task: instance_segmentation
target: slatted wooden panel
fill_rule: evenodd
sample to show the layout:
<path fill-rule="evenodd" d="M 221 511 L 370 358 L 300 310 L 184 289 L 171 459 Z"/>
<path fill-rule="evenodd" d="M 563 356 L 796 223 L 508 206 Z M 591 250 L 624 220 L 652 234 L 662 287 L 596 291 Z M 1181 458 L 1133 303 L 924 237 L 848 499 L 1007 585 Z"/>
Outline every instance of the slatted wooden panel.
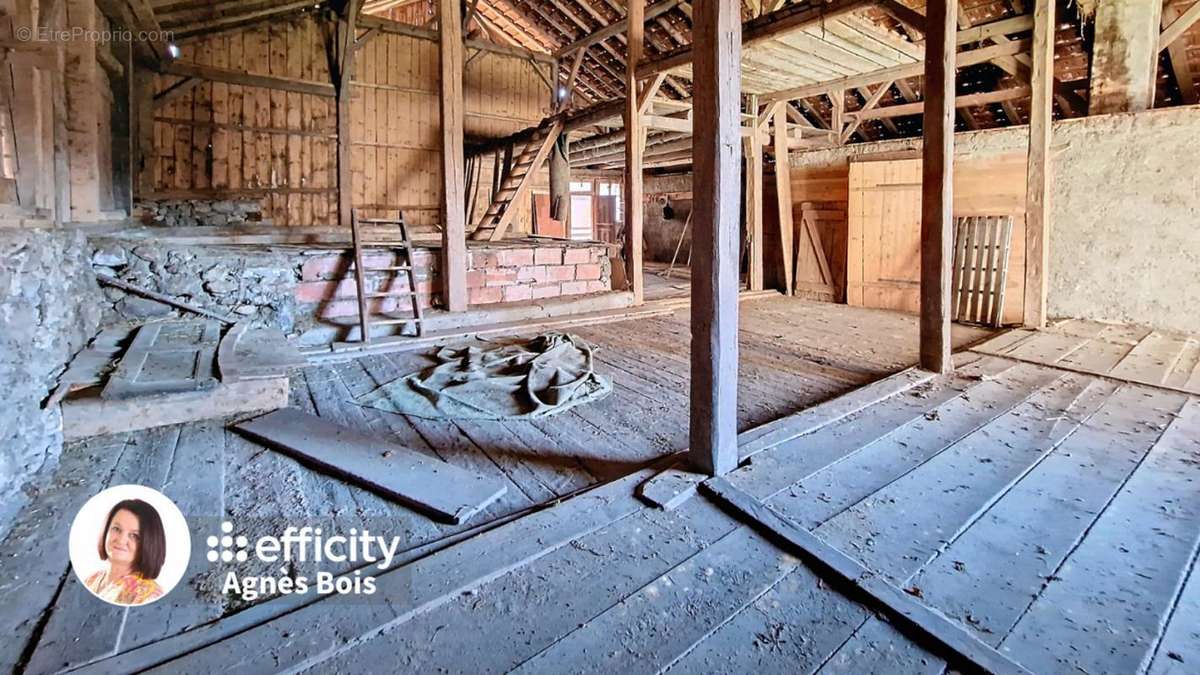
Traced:
<path fill-rule="evenodd" d="M 261 199 L 265 216 L 278 225 L 323 225 L 336 223 L 336 120 L 334 98 L 206 81 L 155 111 L 154 192 L 146 197 L 228 197 Z M 400 208 L 416 228 L 427 229 L 437 225 L 441 190 L 437 43 L 432 41 L 379 32 L 358 52 L 351 93 L 351 153 L 353 202 L 368 218 L 393 214 Z M 313 18 L 264 23 L 184 45 L 181 61 L 328 84 L 330 75 L 320 28 Z M 465 129 L 468 138 L 504 136 L 537 123 L 549 110 L 549 92 L 529 62 L 487 52 L 471 60 L 464 75 Z M 160 92 L 178 79 L 160 76 L 157 86 Z M 526 205 L 518 220 L 525 230 L 529 212 Z M 490 185 L 490 164 L 485 164 L 483 185 Z"/>
<path fill-rule="evenodd" d="M 1002 309 L 1005 300 L 1013 220 L 1011 216 L 964 216 L 956 219 L 954 243 L 952 290 L 952 316 L 956 321 L 997 326 L 1002 324 Z"/>

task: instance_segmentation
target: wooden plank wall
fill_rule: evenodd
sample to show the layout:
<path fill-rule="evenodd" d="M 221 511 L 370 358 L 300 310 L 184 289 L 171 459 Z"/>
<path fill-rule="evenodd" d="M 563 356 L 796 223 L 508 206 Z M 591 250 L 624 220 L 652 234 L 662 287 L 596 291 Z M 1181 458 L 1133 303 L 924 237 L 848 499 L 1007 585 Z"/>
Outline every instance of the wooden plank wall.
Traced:
<path fill-rule="evenodd" d="M 262 203 L 266 219 L 283 226 L 331 225 L 336 223 L 336 117 L 333 97 L 205 81 L 155 111 L 154 190 L 145 198 L 258 198 Z M 403 208 L 408 221 L 425 226 L 437 225 L 441 185 L 437 44 L 432 41 L 390 33 L 377 33 L 356 55 L 351 96 L 351 143 L 353 204 L 377 215 Z M 330 77 L 321 30 L 315 19 L 307 17 L 287 22 L 273 21 L 183 45 L 181 60 L 203 65 L 328 84 Z M 486 52 L 471 61 L 464 78 L 467 136 L 502 136 L 537 123 L 548 112 L 549 96 L 545 85 L 527 61 Z M 162 91 L 177 78 L 160 76 L 156 89 Z"/>
<path fill-rule="evenodd" d="M 1024 263 L 1025 153 L 1009 153 L 986 158 L 964 157 L 956 159 L 954 186 L 954 216 L 993 215 L 1014 215 L 1014 227 L 1004 320 L 1011 323 L 1021 321 Z M 807 201 L 835 205 L 849 213 L 849 163 L 844 161 L 838 164 L 791 168 L 791 183 L 795 221 L 799 223 L 801 204 Z M 847 270 L 846 240 L 849 224 L 824 222 L 820 233 L 832 268 Z M 768 180 L 764 243 L 768 283 L 778 283 L 778 246 L 770 233 L 779 231 L 777 219 L 771 216 L 775 196 Z M 914 153 L 889 153 L 876 156 L 865 156 L 860 161 L 882 161 L 919 157 Z M 915 311 L 915 295 L 911 302 L 896 300 L 895 308 Z M 915 249 L 906 253 L 913 259 L 912 280 L 916 280 L 918 255 Z M 917 241 L 917 233 L 913 232 L 912 242 Z"/>
<path fill-rule="evenodd" d="M 114 204 L 112 117 L 113 113 L 112 87 L 107 71 L 100 65 L 98 49 L 112 62 L 112 44 L 86 40 L 34 41 L 16 39 L 19 33 L 41 25 L 56 30 L 82 29 L 105 31 L 110 25 L 90 0 L 74 0 L 58 3 L 40 3 L 33 0 L 0 0 L 0 40 L 22 47 L 6 51 L 0 62 L 0 104 L 3 108 L 3 147 L 8 159 L 4 170 L 0 172 L 0 227 L 45 227 L 72 220 L 91 222 L 103 219 Z"/>
<path fill-rule="evenodd" d="M 333 224 L 336 220 L 336 118 L 333 98 L 278 90 L 204 81 L 186 93 L 155 109 L 155 144 L 152 169 L 154 192 L 142 198 L 260 198 L 265 216 L 278 224 Z M 182 46 L 181 61 L 263 75 L 271 75 L 328 83 L 330 78 L 322 36 L 314 21 L 268 22 L 246 30 L 220 35 Z M 162 91 L 176 79 L 160 76 L 155 89 Z"/>

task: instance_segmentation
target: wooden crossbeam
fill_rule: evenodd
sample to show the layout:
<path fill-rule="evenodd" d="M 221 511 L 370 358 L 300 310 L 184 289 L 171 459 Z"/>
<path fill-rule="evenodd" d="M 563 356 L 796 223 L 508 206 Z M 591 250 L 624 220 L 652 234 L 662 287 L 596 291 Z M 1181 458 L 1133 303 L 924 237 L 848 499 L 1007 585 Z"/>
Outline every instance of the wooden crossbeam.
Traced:
<path fill-rule="evenodd" d="M 964 108 L 1003 102 L 1027 97 L 1030 93 L 1030 86 L 1020 86 L 998 91 L 960 96 L 955 98 L 954 103 L 955 108 Z M 851 112 L 846 115 L 852 122 L 878 119 L 887 119 L 910 115 L 920 114 L 925 109 L 925 102 L 918 101 L 914 103 L 895 105 Z"/>
<path fill-rule="evenodd" d="M 742 45 L 743 49 L 756 43 L 768 40 L 780 34 L 794 31 L 806 26 L 818 24 L 874 4 L 876 0 L 832 0 L 831 2 L 815 5 L 793 5 L 742 23 Z M 639 79 L 646 79 L 660 72 L 669 71 L 692 62 L 693 58 L 692 45 L 687 45 L 639 66 L 637 73 Z"/>
<path fill-rule="evenodd" d="M 337 92 L 332 84 L 277 76 L 250 74 L 245 72 L 181 62 L 171 62 L 163 66 L 162 72 L 168 74 L 186 78 L 199 78 L 216 82 L 310 94 L 326 97 L 333 97 Z"/>
<path fill-rule="evenodd" d="M 1170 23 L 1160 34 L 1158 45 L 1158 50 L 1161 51 L 1177 40 L 1194 24 L 1200 19 L 1200 2 L 1192 4 L 1184 13 Z"/>

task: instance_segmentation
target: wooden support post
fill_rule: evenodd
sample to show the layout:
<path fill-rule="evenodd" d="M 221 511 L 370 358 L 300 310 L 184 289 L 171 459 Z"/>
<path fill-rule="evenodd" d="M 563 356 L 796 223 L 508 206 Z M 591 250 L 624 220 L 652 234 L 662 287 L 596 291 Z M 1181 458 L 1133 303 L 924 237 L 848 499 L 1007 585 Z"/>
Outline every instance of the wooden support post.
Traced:
<path fill-rule="evenodd" d="M 780 236 L 780 248 L 782 256 L 781 276 L 784 286 L 781 290 L 787 295 L 792 295 L 794 291 L 793 248 L 794 234 L 790 174 L 790 163 L 788 155 L 787 117 L 785 104 L 774 104 L 774 143 L 777 208 Z"/>
<path fill-rule="evenodd" d="M 1051 174 L 1049 164 L 1049 152 L 1052 129 L 1055 0 L 1036 0 L 1034 11 L 1034 22 L 1031 80 L 1030 131 L 1027 172 L 1025 248 L 1026 254 L 1023 324 L 1028 327 L 1043 328 L 1046 322 L 1047 269 Z"/>
<path fill-rule="evenodd" d="M 691 308 L 690 462 L 699 470 L 710 475 L 724 475 L 738 466 L 737 413 L 739 205 L 740 85 L 740 5 L 724 0 L 696 0 L 693 9 L 694 31 L 694 84 L 706 95 L 695 97 L 694 118 L 696 132 L 693 137 L 694 173 L 694 200 Z"/>
<path fill-rule="evenodd" d="M 463 42 L 460 0 L 439 0 L 439 19 L 441 70 L 442 174 L 443 181 L 442 222 L 442 266 L 443 296 L 447 309 L 452 312 L 467 310 L 468 300 L 466 273 L 467 269 L 464 158 Z"/>
<path fill-rule="evenodd" d="M 567 135 L 564 131 L 551 149 L 548 163 L 549 167 L 550 199 L 550 217 L 567 225 L 568 217 L 570 213 L 570 186 L 571 176 L 569 156 L 569 141 Z M 569 228 L 565 234 L 569 235 Z"/>
<path fill-rule="evenodd" d="M 1149 109 L 1153 102 L 1159 58 L 1159 47 L 1162 0 L 1100 0 L 1096 6 L 1094 21 L 1094 38 L 1088 115 L 1124 112 L 1136 112 Z"/>
<path fill-rule="evenodd" d="M 154 188 L 153 167 L 155 146 L 154 141 L 155 73 L 149 69 L 137 68 L 132 73 L 134 119 L 135 123 L 133 163 L 135 192 L 135 196 L 151 192 Z"/>
<path fill-rule="evenodd" d="M 349 228 L 352 206 L 352 164 L 351 157 L 350 84 L 352 79 L 357 15 L 362 0 L 348 0 L 337 18 L 333 63 L 336 67 L 335 82 L 337 131 L 336 146 L 338 198 L 338 213 L 340 225 Z"/>
<path fill-rule="evenodd" d="M 950 328 L 950 304 L 952 231 L 953 135 L 954 131 L 956 0 L 930 0 L 927 5 L 927 40 L 925 50 L 925 93 L 922 194 L 920 318 L 920 367 L 933 372 L 944 373 L 952 371 Z"/>
<path fill-rule="evenodd" d="M 848 134 L 844 134 L 845 120 L 845 89 L 833 89 L 829 94 L 831 105 L 831 129 L 836 132 L 837 144 L 842 145 L 848 140 Z"/>
<path fill-rule="evenodd" d="M 627 55 L 625 86 L 626 92 L 624 119 L 626 135 L 625 154 L 625 230 L 624 253 L 628 288 L 633 292 L 635 304 L 642 304 L 644 297 L 643 262 L 642 238 L 644 210 L 643 201 L 643 138 L 644 132 L 639 109 L 639 96 L 637 68 L 643 54 L 644 30 L 644 0 L 630 0 L 627 4 Z"/>
<path fill-rule="evenodd" d="M 755 133 L 745 138 L 744 143 L 746 152 L 745 181 L 746 186 L 745 193 L 746 235 L 749 241 L 748 271 L 747 275 L 748 289 L 753 291 L 762 290 L 764 286 L 763 263 L 763 147 L 756 122 Z M 758 111 L 757 95 L 751 95 L 750 109 L 757 117 Z"/>

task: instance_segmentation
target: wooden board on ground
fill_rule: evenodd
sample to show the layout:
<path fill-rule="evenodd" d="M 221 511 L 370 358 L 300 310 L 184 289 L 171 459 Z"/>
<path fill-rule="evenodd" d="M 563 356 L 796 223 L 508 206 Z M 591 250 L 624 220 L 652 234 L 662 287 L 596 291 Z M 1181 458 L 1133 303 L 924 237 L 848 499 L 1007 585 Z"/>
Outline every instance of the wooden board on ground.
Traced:
<path fill-rule="evenodd" d="M 432 516 L 456 524 L 462 523 L 503 495 L 507 488 L 497 481 L 436 460 L 402 446 L 372 437 L 291 408 L 286 408 L 235 426 L 238 430 L 281 450 L 345 477 Z"/>
<path fill-rule="evenodd" d="M 289 369 L 307 366 L 309 361 L 287 339 L 278 329 L 267 327 L 253 327 L 247 322 L 240 322 L 229 329 L 221 341 L 217 356 L 217 360 L 221 381 L 225 382 L 250 379 L 266 379 L 286 376 Z"/>
<path fill-rule="evenodd" d="M 289 378 L 283 377 L 274 379 L 223 383 L 210 390 L 141 396 L 119 400 L 107 400 L 98 396 L 84 396 L 69 398 L 62 406 L 64 439 L 68 441 L 95 436 L 126 432 L 245 413 L 274 410 L 288 404 Z"/>
<path fill-rule="evenodd" d="M 220 335 L 220 323 L 213 320 L 196 320 L 153 323 L 140 327 L 124 356 L 109 380 L 102 394 L 103 399 L 115 400 L 147 395 L 197 391 L 215 388 L 218 382 L 214 373 L 215 355 Z"/>

